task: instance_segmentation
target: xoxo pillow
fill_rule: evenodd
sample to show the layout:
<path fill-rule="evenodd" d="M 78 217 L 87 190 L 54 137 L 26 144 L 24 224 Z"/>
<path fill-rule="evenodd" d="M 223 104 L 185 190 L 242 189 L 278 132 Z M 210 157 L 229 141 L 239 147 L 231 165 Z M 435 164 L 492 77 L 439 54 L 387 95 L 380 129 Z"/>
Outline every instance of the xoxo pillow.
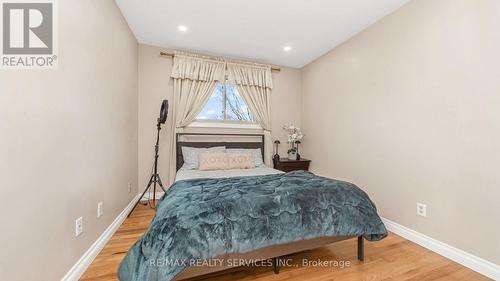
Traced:
<path fill-rule="evenodd" d="M 205 171 L 206 170 L 222 170 L 229 169 L 229 160 L 227 156 L 227 153 L 221 152 L 204 152 L 199 154 L 199 170 Z"/>
<path fill-rule="evenodd" d="M 227 153 L 227 154 L 229 169 L 246 169 L 255 168 L 256 166 L 253 155 L 250 153 Z"/>
<path fill-rule="evenodd" d="M 225 146 L 206 148 L 184 147 L 183 145 L 182 149 L 181 147 L 184 161 L 183 169 L 199 169 L 199 157 L 201 153 L 210 152 L 220 152 L 224 153 L 226 149 Z"/>

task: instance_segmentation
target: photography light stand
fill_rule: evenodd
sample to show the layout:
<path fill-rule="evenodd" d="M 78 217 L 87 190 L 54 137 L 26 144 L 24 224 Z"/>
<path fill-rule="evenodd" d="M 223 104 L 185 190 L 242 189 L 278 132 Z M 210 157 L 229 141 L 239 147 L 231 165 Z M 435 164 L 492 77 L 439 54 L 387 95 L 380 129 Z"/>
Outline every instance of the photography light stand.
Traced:
<path fill-rule="evenodd" d="M 164 192 L 166 191 L 163 186 L 160 176 L 158 173 L 159 144 L 159 139 L 161 127 L 161 124 L 164 124 L 166 120 L 168 112 L 168 102 L 164 99 L 161 109 L 160 114 L 160 118 L 158 118 L 157 129 L 157 134 L 155 148 L 155 152 L 154 163 L 151 176 L 146 188 L 127 216 L 128 218 L 134 210 L 141 201 L 145 194 L 150 190 L 151 186 L 153 186 L 153 204 L 152 208 L 155 208 L 156 192 L 156 188 L 157 184 Z M 151 199 L 149 197 L 148 201 Z"/>

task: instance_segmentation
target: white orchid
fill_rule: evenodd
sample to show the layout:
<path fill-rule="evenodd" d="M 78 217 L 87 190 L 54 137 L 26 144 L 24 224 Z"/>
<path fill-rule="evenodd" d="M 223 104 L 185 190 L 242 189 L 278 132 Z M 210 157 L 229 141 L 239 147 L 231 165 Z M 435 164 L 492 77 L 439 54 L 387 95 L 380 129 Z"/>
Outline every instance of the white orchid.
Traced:
<path fill-rule="evenodd" d="M 283 128 L 288 134 L 287 135 L 287 142 L 293 145 L 296 141 L 301 141 L 304 136 L 300 128 L 295 126 L 292 122 L 291 122 L 284 125 Z"/>

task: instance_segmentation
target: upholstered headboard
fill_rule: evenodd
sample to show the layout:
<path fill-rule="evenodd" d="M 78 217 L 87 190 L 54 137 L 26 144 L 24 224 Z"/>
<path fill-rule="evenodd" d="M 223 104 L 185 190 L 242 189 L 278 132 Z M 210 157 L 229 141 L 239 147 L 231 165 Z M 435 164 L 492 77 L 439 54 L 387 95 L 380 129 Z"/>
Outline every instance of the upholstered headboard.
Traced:
<path fill-rule="evenodd" d="M 205 148 L 219 146 L 224 146 L 227 148 L 236 148 L 253 149 L 260 148 L 264 159 L 264 134 L 225 134 L 203 133 L 176 133 L 176 170 L 178 170 L 183 166 L 184 162 L 181 147 L 184 146 L 188 147 Z M 190 136 L 205 137 L 215 138 L 215 140 L 202 141 L 192 140 L 193 141 L 182 140 L 182 138 Z M 253 140 L 246 141 L 242 141 L 246 138 L 252 139 Z M 229 141 L 230 138 L 236 139 L 236 141 Z M 255 140 L 257 137 L 258 141 Z"/>

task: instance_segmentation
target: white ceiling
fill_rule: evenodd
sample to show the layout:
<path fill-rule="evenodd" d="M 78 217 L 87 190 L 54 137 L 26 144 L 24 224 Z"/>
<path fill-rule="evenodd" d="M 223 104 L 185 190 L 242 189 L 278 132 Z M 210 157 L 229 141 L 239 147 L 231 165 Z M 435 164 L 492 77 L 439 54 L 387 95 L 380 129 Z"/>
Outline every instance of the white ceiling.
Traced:
<path fill-rule="evenodd" d="M 137 39 L 140 43 L 175 49 L 190 50 L 208 54 L 251 59 L 263 62 L 293 67 L 302 67 L 408 2 L 408 0 L 237 0 L 116 0 Z M 180 25 L 188 26 L 188 31 L 184 33 L 176 29 Z M 293 49 L 289 52 L 283 51 L 284 45 L 290 45 Z"/>

